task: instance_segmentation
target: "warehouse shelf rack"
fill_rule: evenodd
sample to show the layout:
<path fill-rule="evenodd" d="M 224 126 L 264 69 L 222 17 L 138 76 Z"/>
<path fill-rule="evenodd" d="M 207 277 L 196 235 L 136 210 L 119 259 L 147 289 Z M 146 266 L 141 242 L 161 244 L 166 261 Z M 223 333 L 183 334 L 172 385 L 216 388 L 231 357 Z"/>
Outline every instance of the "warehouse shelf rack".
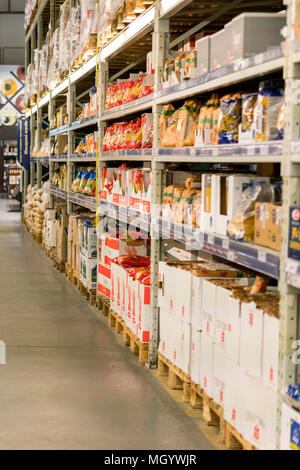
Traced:
<path fill-rule="evenodd" d="M 281 394 L 287 385 L 300 380 L 299 371 L 291 359 L 293 352 L 292 344 L 297 338 L 299 322 L 298 301 L 300 282 L 300 264 L 287 258 L 289 218 L 289 206 L 300 204 L 300 136 L 299 132 L 300 112 L 299 106 L 293 99 L 299 78 L 300 42 L 287 37 L 283 47 L 274 48 L 258 55 L 168 88 L 162 88 L 163 67 L 170 48 L 174 48 L 178 43 L 209 25 L 218 30 L 233 17 L 244 11 L 264 11 L 269 5 L 277 11 L 282 10 L 282 2 L 276 0 L 265 6 L 249 0 L 219 1 L 217 9 L 212 5 L 202 14 L 200 23 L 198 17 L 187 12 L 198 5 L 192 0 L 157 0 L 154 5 L 102 49 L 84 65 L 74 72 L 53 90 L 40 99 L 25 115 L 33 123 L 40 107 L 49 104 L 49 117 L 53 108 L 52 101 L 66 92 L 71 124 L 68 126 L 69 150 L 66 160 L 68 165 L 76 164 L 73 160 L 74 148 L 72 141 L 73 131 L 85 128 L 85 123 L 76 123 L 73 108 L 76 84 L 88 74 L 98 69 L 98 84 L 101 90 L 99 119 L 86 125 L 98 125 L 99 134 L 97 166 L 98 172 L 110 162 L 142 162 L 152 169 L 152 205 L 160 204 L 165 171 L 168 163 L 221 163 L 242 164 L 279 163 L 283 180 L 283 196 L 282 251 L 278 253 L 253 244 L 235 242 L 225 237 L 193 230 L 155 216 L 151 220 L 149 215 L 103 202 L 80 194 L 66 194 L 64 198 L 68 201 L 68 210 L 71 211 L 73 203 L 97 212 L 99 222 L 106 216 L 127 224 L 139 219 L 141 229 L 151 233 L 152 311 L 152 326 L 147 367 L 156 367 L 159 335 L 158 324 L 158 261 L 164 257 L 163 240 L 167 237 L 187 246 L 195 256 L 200 250 L 213 254 L 230 262 L 244 266 L 278 280 L 281 297 L 280 314 L 280 372 L 278 392 L 278 416 L 277 431 L 279 448 Z M 274 74 L 278 76 L 282 72 L 285 79 L 287 100 L 285 137 L 284 141 L 245 145 L 184 148 L 161 149 L 159 139 L 159 115 L 163 104 L 212 91 Z M 105 111 L 105 91 L 110 79 L 120 77 L 141 62 L 142 53 L 155 50 L 154 95 Z M 153 149 L 133 150 L 119 150 L 104 153 L 101 149 L 105 128 L 113 120 L 145 111 L 152 110 L 154 117 L 154 140 Z M 144 36 L 153 31 L 152 44 L 132 49 Z M 291 30 L 294 0 L 287 5 L 289 33 Z M 26 36 L 27 40 L 34 30 L 33 23 Z M 52 193 L 57 197 L 57 188 L 51 188 Z M 125 57 L 130 50 L 130 59 Z M 56 161 L 51 156 L 50 163 Z"/>

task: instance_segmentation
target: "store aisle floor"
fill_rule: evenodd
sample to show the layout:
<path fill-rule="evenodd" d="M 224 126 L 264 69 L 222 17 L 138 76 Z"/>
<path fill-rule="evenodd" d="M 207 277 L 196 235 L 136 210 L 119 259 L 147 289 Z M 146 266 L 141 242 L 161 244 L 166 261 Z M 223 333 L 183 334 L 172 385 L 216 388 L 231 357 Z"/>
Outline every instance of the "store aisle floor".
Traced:
<path fill-rule="evenodd" d="M 95 312 L 63 275 L 55 270 L 39 244 L 34 241 L 19 222 L 21 215 L 7 212 L 7 201 L 0 200 L 0 289 L 1 297 L 0 320 L 0 339 L 7 344 L 7 364 L 0 367 L 0 449 L 212 449 L 211 445 L 198 429 L 192 420 L 185 415 L 149 371 L 139 365 L 124 346 L 120 344 L 120 339 L 97 317 Z"/>

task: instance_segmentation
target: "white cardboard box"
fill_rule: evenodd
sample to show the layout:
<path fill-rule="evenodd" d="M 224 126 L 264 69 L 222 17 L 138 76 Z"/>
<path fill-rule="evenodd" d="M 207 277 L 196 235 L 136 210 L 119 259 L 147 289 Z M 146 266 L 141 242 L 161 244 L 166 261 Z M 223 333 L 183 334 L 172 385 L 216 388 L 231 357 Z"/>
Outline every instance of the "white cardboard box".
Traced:
<path fill-rule="evenodd" d="M 201 332 L 196 330 L 193 327 L 191 330 L 191 345 L 190 362 L 190 366 L 191 380 L 198 385 L 200 385 L 200 379 L 201 357 Z"/>
<path fill-rule="evenodd" d="M 217 286 L 213 283 L 208 280 L 203 279 L 202 284 L 203 293 L 202 296 L 202 331 L 213 339 L 215 335 L 215 329 L 216 307 L 216 294 Z"/>
<path fill-rule="evenodd" d="M 246 376 L 243 368 L 228 358 L 226 359 L 225 374 L 225 383 L 224 406 L 224 419 L 228 422 L 243 435 L 244 433 L 244 416 L 246 388 Z"/>
<path fill-rule="evenodd" d="M 292 408 L 283 402 L 281 410 L 281 429 L 280 450 L 300 450 L 300 412 Z"/>
<path fill-rule="evenodd" d="M 248 371 L 260 379 L 262 378 L 262 360 L 263 338 L 263 311 L 257 309 L 255 303 L 251 302 L 252 303 L 241 303 L 241 323 L 240 346 L 240 364 Z"/>
<path fill-rule="evenodd" d="M 229 297 L 227 300 L 227 322 L 226 343 L 227 357 L 237 364 L 239 363 L 240 349 L 240 336 L 241 314 L 241 305 L 239 300 Z"/>
<path fill-rule="evenodd" d="M 111 289 L 111 269 L 107 266 L 100 263 L 98 265 L 98 292 L 103 295 L 110 299 Z"/>
<path fill-rule="evenodd" d="M 225 386 L 226 370 L 226 351 L 224 347 L 214 342 L 214 350 L 213 373 L 213 398 L 218 405 L 224 406 L 224 396 L 225 390 L 226 384 Z"/>
<path fill-rule="evenodd" d="M 278 370 L 279 348 L 279 319 L 270 316 L 264 313 L 263 320 L 263 379 L 266 385 L 272 386 L 277 391 L 278 381 Z"/>
<path fill-rule="evenodd" d="M 246 395 L 245 400 L 244 427 L 245 438 L 260 450 L 276 450 L 276 437 L 277 405 L 277 393 L 271 388 L 266 386 L 263 382 L 252 376 L 246 374 Z"/>
<path fill-rule="evenodd" d="M 201 359 L 200 380 L 200 384 L 204 391 L 212 398 L 213 396 L 213 374 L 214 352 L 214 344 L 212 338 L 203 332 L 201 335 L 201 353 L 200 355 Z"/>
<path fill-rule="evenodd" d="M 143 343 L 149 343 L 150 339 L 151 323 L 152 319 L 151 300 L 151 286 L 145 285 L 138 283 L 138 331 L 137 335 Z"/>
<path fill-rule="evenodd" d="M 159 312 L 159 324 L 160 322 L 159 329 L 160 338 L 159 345 L 159 352 L 164 355 L 167 359 L 171 360 L 171 356 L 170 333 L 170 313 L 166 310 L 160 307 Z"/>

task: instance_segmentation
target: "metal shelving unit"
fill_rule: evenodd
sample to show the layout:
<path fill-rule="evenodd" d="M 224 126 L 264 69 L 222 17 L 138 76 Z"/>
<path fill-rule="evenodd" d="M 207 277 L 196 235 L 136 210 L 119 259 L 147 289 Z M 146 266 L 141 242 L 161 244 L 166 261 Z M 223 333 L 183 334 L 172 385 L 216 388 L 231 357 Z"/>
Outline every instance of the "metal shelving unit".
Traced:
<path fill-rule="evenodd" d="M 67 133 L 69 138 L 68 156 L 49 157 L 48 162 L 32 159 L 32 171 L 31 182 L 35 181 L 36 174 L 39 183 L 40 165 L 49 163 L 51 179 L 55 163 L 66 162 L 69 169 L 69 188 L 74 175 L 74 164 L 87 162 L 97 163 L 98 181 L 101 169 L 111 162 L 136 162 L 143 163 L 152 169 L 152 206 L 161 203 L 165 171 L 169 163 L 248 164 L 276 163 L 280 165 L 283 182 L 283 197 L 282 248 L 280 253 L 252 244 L 238 243 L 216 234 L 210 234 L 171 222 L 158 216 L 140 213 L 129 208 L 120 207 L 79 194 L 67 193 L 51 185 L 51 196 L 66 199 L 70 213 L 74 204 L 96 211 L 99 221 L 104 216 L 128 223 L 139 221 L 141 230 L 151 233 L 151 282 L 152 326 L 147 367 L 156 367 L 159 335 L 158 306 L 158 262 L 164 255 L 163 242 L 165 238 L 184 244 L 193 252 L 204 251 L 215 255 L 224 260 L 249 268 L 278 280 L 281 297 L 280 310 L 280 370 L 278 400 L 278 447 L 280 434 L 280 413 L 283 391 L 287 385 L 300 380 L 300 368 L 292 362 L 293 344 L 298 339 L 299 323 L 298 299 L 300 284 L 300 263 L 287 259 L 289 219 L 289 206 L 300 205 L 300 105 L 293 99 L 300 76 L 300 41 L 293 41 L 291 36 L 287 36 L 283 47 L 278 47 L 168 88 L 161 88 L 163 68 L 170 48 L 174 48 L 179 42 L 196 33 L 209 24 L 216 28 L 220 28 L 239 12 L 259 10 L 259 2 L 241 1 L 221 1 L 219 7 L 209 6 L 212 10 L 200 23 L 196 16 L 192 17 L 186 12 L 193 6 L 193 0 L 158 0 L 148 9 L 90 59 L 56 87 L 39 100 L 25 115 L 31 122 L 32 136 L 36 129 L 40 133 L 40 123 L 36 123 L 39 111 L 48 107 L 48 118 L 53 114 L 56 98 L 66 95 L 70 125 L 51 131 L 51 136 Z M 161 149 L 159 138 L 159 117 L 162 105 L 252 80 L 260 80 L 263 76 L 282 73 L 285 80 L 286 96 L 286 115 L 285 138 L 283 142 L 269 142 L 260 144 Z M 151 110 L 154 117 L 154 136 L 153 149 L 101 151 L 106 126 L 112 121 L 146 111 Z M 109 110 L 105 110 L 105 96 L 110 77 L 121 77 L 142 62 L 144 53 L 150 50 L 154 51 L 154 94 Z M 98 68 L 98 84 L 100 88 L 100 114 L 83 122 L 75 122 L 76 85 L 95 72 Z M 93 125 L 98 129 L 98 154 L 74 155 L 74 132 Z M 27 41 L 34 32 L 39 14 L 48 2 L 43 1 L 26 36 Z M 294 0 L 290 0 L 287 4 L 289 32 L 292 28 Z M 180 28 L 176 15 L 187 20 Z M 271 6 L 280 8 L 280 0 L 276 1 Z M 29 62 L 29 52 L 27 47 L 27 66 Z M 54 0 L 48 0 L 53 9 Z"/>

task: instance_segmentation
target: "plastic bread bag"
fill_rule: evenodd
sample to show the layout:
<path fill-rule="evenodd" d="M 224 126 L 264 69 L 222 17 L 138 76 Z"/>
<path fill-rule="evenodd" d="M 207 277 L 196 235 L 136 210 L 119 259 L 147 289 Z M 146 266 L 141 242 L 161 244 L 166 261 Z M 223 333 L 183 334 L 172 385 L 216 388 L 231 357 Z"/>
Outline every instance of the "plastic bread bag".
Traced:
<path fill-rule="evenodd" d="M 178 120 L 175 138 L 176 147 L 194 146 L 195 126 L 196 120 L 199 113 L 200 107 L 198 103 L 194 100 L 190 100 L 185 102 L 183 106 L 178 110 Z"/>
<path fill-rule="evenodd" d="M 255 136 L 256 141 L 261 142 L 272 140 L 275 140 L 278 133 L 277 128 L 278 118 L 282 105 L 283 89 L 277 86 L 272 82 L 260 82 L 259 92 L 254 114 Z"/>
<path fill-rule="evenodd" d="M 175 111 L 175 109 L 172 104 L 169 104 L 162 107 L 159 124 L 160 124 L 160 141 L 162 145 L 162 143 L 165 135 L 170 123 L 172 117 Z"/>
<path fill-rule="evenodd" d="M 238 143 L 239 129 L 239 125 L 241 121 L 241 117 L 242 103 L 241 96 L 239 93 L 226 95 L 220 99 L 220 104 L 219 127 L 218 135 L 219 133 L 218 142 L 220 144 L 231 144 Z"/>
<path fill-rule="evenodd" d="M 254 240 L 255 214 L 255 202 L 261 202 L 265 203 L 274 202 L 275 199 L 274 190 L 271 184 L 264 182 L 257 182 L 255 183 L 249 184 L 242 194 L 241 208 L 234 216 L 227 226 L 227 234 L 230 239 L 241 242 Z"/>

